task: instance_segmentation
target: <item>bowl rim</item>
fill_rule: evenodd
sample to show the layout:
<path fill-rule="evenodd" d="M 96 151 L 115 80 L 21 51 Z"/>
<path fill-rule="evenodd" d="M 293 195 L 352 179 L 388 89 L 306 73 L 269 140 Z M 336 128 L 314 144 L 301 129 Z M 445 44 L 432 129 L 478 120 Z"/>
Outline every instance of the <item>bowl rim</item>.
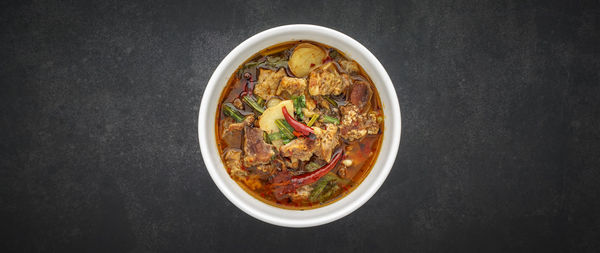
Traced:
<path fill-rule="evenodd" d="M 369 200 L 382 185 L 392 168 L 398 153 L 401 133 L 401 113 L 396 91 L 389 76 L 380 62 L 369 50 L 357 41 L 347 35 L 335 30 L 321 26 L 308 24 L 291 24 L 271 28 L 256 34 L 247 39 L 234 48 L 219 64 L 211 76 L 203 93 L 200 106 L 198 120 L 198 137 L 203 161 L 213 181 L 228 200 L 240 209 L 252 217 L 271 224 L 287 227 L 308 227 L 322 225 L 339 219 L 353 212 Z M 391 138 L 391 150 L 387 150 L 388 156 L 381 166 L 381 171 L 371 184 L 353 201 L 321 217 L 306 219 L 300 219 L 282 216 L 274 216 L 253 207 L 236 196 L 228 186 L 217 174 L 218 164 L 221 160 L 215 162 L 209 153 L 217 151 L 216 144 L 209 143 L 208 138 L 203 136 L 203 130 L 206 125 L 202 124 L 203 120 L 214 116 L 214 112 L 208 111 L 209 103 L 215 102 L 206 94 L 213 94 L 220 87 L 217 80 L 227 67 L 234 63 L 234 58 L 245 51 L 249 47 L 263 40 L 273 36 L 307 31 L 333 37 L 339 41 L 343 41 L 361 53 L 372 66 L 377 74 L 382 78 L 381 86 L 385 89 L 378 92 L 385 92 L 390 94 L 390 103 L 385 106 L 392 110 L 392 114 L 398 116 L 386 117 L 386 121 L 391 120 L 391 129 L 386 125 L 384 135 Z M 292 210 L 273 207 L 281 210 L 282 213 L 293 212 L 308 212 L 329 207 L 340 202 L 341 200 L 323 207 L 308 210 Z M 375 165 L 377 166 L 382 155 L 380 150 Z M 348 198 L 352 193 L 341 198 Z M 366 177 L 372 175 L 371 170 Z M 353 192 L 365 182 L 363 181 Z M 370 77 L 375 73 L 369 73 Z M 228 77 L 232 74 L 226 73 Z M 319 42 L 316 38 L 314 41 Z"/>

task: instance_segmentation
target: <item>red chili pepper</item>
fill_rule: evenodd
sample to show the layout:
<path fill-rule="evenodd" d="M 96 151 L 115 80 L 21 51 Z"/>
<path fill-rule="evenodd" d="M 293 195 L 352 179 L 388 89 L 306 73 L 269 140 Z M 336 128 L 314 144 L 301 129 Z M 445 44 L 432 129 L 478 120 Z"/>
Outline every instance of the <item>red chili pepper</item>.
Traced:
<path fill-rule="evenodd" d="M 285 119 L 295 131 L 307 136 L 314 132 L 314 130 L 300 122 L 296 121 L 293 117 L 291 117 L 287 110 L 285 106 L 283 106 L 282 109 L 283 114 Z"/>
<path fill-rule="evenodd" d="M 240 99 L 247 95 L 253 95 L 253 91 L 254 87 L 252 80 L 246 80 L 244 85 L 243 90 L 238 96 Z"/>
<path fill-rule="evenodd" d="M 243 91 L 240 95 L 240 97 L 242 97 L 246 95 L 251 95 L 253 94 L 253 90 L 254 88 L 252 76 L 251 74 L 246 72 L 244 75 L 245 80 L 246 79 L 244 84 Z"/>
<path fill-rule="evenodd" d="M 333 169 L 341 159 L 343 155 L 343 151 L 339 151 L 332 159 L 331 162 L 316 170 L 311 172 L 307 173 L 301 175 L 293 176 L 290 181 L 295 188 L 299 187 L 313 183 L 317 181 Z"/>

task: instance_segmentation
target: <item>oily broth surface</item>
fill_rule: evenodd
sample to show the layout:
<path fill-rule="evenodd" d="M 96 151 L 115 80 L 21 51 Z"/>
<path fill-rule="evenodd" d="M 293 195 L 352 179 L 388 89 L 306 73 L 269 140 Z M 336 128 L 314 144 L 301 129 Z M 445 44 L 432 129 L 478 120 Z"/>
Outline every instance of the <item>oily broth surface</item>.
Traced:
<path fill-rule="evenodd" d="M 312 209 L 331 204 L 349 194 L 364 180 L 371 170 L 379 154 L 384 132 L 384 121 L 379 124 L 380 129 L 379 133 L 375 135 L 367 135 L 359 141 L 356 140 L 350 143 L 340 138 L 340 143 L 339 148 L 345 149 L 347 146 L 351 146 L 351 150 L 345 154 L 347 159 L 353 159 L 353 164 L 347 170 L 346 177 L 351 179 L 351 183 L 347 187 L 343 187 L 341 192 L 337 195 L 332 197 L 324 203 L 317 203 L 303 202 L 301 203 L 276 201 L 270 193 L 271 189 L 270 184 L 264 184 L 263 188 L 259 190 L 252 190 L 245 183 L 235 179 L 234 180 L 240 187 L 255 198 L 270 205 L 285 209 L 300 210 Z M 223 119 L 226 117 L 221 110 L 224 102 L 230 102 L 237 97 L 243 90 L 244 82 L 237 72 L 246 64 L 267 55 L 264 53 L 274 52 L 288 56 L 296 45 L 306 42 L 319 46 L 325 49 L 335 49 L 345 59 L 352 60 L 344 56 L 344 53 L 334 48 L 317 42 L 309 41 L 290 41 L 268 47 L 252 56 L 239 66 L 236 70 L 230 77 L 220 96 L 218 104 L 218 110 L 216 114 L 216 133 L 217 145 L 221 159 L 224 165 L 223 154 L 229 148 L 238 148 L 242 149 L 242 147 L 228 147 L 222 142 L 220 137 L 223 130 Z M 383 110 L 378 92 L 371 80 L 362 67 L 358 64 L 361 78 L 368 82 L 373 92 L 371 100 L 371 110 Z M 258 79 L 257 72 L 257 68 L 253 68 L 250 72 L 255 79 Z M 288 75 L 293 76 L 290 71 L 286 69 Z M 252 113 L 249 111 L 245 112 L 241 111 L 242 114 Z M 346 101 L 340 101 L 342 105 Z M 362 154 L 370 154 L 368 157 Z M 336 167 L 332 172 L 337 171 Z"/>

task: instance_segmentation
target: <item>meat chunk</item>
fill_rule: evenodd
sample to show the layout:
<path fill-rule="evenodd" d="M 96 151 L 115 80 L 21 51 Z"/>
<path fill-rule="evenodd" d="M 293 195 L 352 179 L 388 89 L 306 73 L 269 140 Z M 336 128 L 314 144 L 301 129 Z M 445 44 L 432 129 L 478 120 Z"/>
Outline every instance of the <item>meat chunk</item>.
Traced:
<path fill-rule="evenodd" d="M 346 87 L 350 86 L 350 78 L 345 74 L 339 74 L 333 62 L 329 62 L 312 71 L 309 75 L 309 82 L 308 87 L 310 95 L 316 96 L 321 95 L 338 95 L 342 93 Z"/>
<path fill-rule="evenodd" d="M 314 133 L 317 138 L 316 145 L 314 153 L 319 158 L 328 162 L 331 160 L 332 153 L 339 143 L 338 136 L 338 127 L 333 124 L 326 124 L 324 129 L 318 127 L 314 127 Z"/>
<path fill-rule="evenodd" d="M 377 120 L 377 112 L 371 112 L 367 114 L 361 114 L 359 109 L 356 105 L 352 104 L 348 104 L 348 105 L 340 107 L 342 118 L 340 128 L 340 136 L 344 138 L 349 141 L 351 141 L 362 138 L 368 134 L 374 134 L 378 133 L 379 129 L 379 124 Z"/>
<path fill-rule="evenodd" d="M 353 104 L 358 106 L 361 111 L 365 111 L 370 105 L 371 98 L 373 94 L 373 93 L 370 87 L 369 83 L 368 83 L 364 81 L 358 81 L 353 84 L 351 93 L 350 94 L 350 102 Z"/>
<path fill-rule="evenodd" d="M 306 79 L 302 78 L 292 78 L 286 76 L 282 78 L 278 88 L 277 89 L 276 95 L 281 95 L 282 93 L 286 93 L 290 95 L 291 96 L 298 96 L 304 94 L 304 90 L 305 91 L 307 86 Z"/>
<path fill-rule="evenodd" d="M 269 163 L 267 164 L 262 164 L 255 167 L 256 173 L 257 171 L 262 180 L 263 179 L 265 180 L 273 176 L 278 172 L 286 169 L 285 163 L 280 158 L 276 158 Z"/>
<path fill-rule="evenodd" d="M 300 187 L 293 192 L 289 194 L 289 195 L 293 202 L 294 201 L 303 201 L 308 199 L 313 188 L 311 185 L 305 185 L 301 187 Z"/>
<path fill-rule="evenodd" d="M 242 151 L 238 149 L 229 149 L 224 153 L 223 157 L 224 163 L 231 176 L 235 178 L 241 178 L 247 176 L 248 174 L 246 170 L 242 169 L 242 163 L 241 161 Z"/>
<path fill-rule="evenodd" d="M 235 98 L 232 103 L 236 109 L 237 108 L 239 110 L 243 110 L 244 108 L 244 106 L 241 100 L 242 99 L 236 98 Z"/>
<path fill-rule="evenodd" d="M 260 129 L 247 126 L 245 127 L 244 152 L 245 154 L 243 163 L 244 162 L 245 167 L 249 167 L 262 164 L 266 164 L 270 162 L 272 157 L 275 155 L 274 149 L 272 145 L 265 142 L 263 138 L 263 131 Z"/>
<path fill-rule="evenodd" d="M 261 179 L 265 180 L 267 179 L 273 174 L 277 171 L 277 169 L 274 165 L 270 164 L 260 164 L 262 165 L 258 165 L 254 168 L 256 168 L 255 174 L 257 174 Z"/>
<path fill-rule="evenodd" d="M 340 63 L 339 64 L 343 70 L 347 72 L 348 74 L 352 74 L 359 73 L 359 68 L 357 63 L 353 61 L 343 60 L 342 60 L 338 62 Z"/>
<path fill-rule="evenodd" d="M 278 200 L 282 200 L 288 197 L 289 195 L 290 190 L 290 186 L 289 182 L 291 178 L 293 175 L 286 170 L 282 170 L 274 175 L 272 182 L 272 190 L 274 197 Z"/>
<path fill-rule="evenodd" d="M 284 68 L 280 68 L 278 71 L 268 70 L 270 69 L 265 69 L 259 68 L 259 75 L 258 82 L 254 89 L 254 93 L 264 99 L 267 100 L 276 94 L 279 84 L 282 78 L 286 76 L 286 72 L 285 72 Z"/>
<path fill-rule="evenodd" d="M 239 123 L 234 121 L 233 119 L 228 117 L 224 119 L 222 127 L 223 127 L 221 134 L 221 139 L 230 147 L 241 147 L 242 137 L 242 131 L 246 125 L 247 126 L 252 125 L 255 119 L 253 115 L 248 115 L 244 120 L 244 121 Z"/>
<path fill-rule="evenodd" d="M 378 133 L 379 131 L 379 123 L 378 118 L 380 115 L 379 113 L 375 111 L 372 111 L 368 113 L 366 123 L 365 121 L 366 130 L 367 128 L 367 133 L 373 135 Z"/>
<path fill-rule="evenodd" d="M 309 138 L 305 137 L 301 137 L 293 140 L 287 144 L 286 144 L 280 148 L 280 152 L 283 157 L 288 157 L 294 162 L 299 160 L 302 161 L 306 161 L 310 160 L 310 159 L 313 154 L 315 146 L 315 141 Z"/>

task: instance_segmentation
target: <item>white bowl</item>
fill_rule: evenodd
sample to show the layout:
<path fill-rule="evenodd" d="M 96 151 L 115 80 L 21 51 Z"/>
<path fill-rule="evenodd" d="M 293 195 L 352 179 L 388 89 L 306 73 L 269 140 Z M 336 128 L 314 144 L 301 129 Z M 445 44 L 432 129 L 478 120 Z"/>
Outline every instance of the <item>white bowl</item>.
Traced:
<path fill-rule="evenodd" d="M 393 165 L 399 146 L 401 130 L 401 118 L 399 105 L 394 87 L 391 80 L 383 67 L 373 54 L 362 45 L 347 35 L 331 29 L 319 26 L 299 24 L 276 27 L 257 34 L 244 41 L 230 52 L 217 67 L 210 79 L 203 95 L 199 113 L 198 126 L 199 141 L 204 162 L 211 177 L 223 194 L 235 205 L 248 214 L 258 219 L 272 224 L 289 227 L 306 227 L 315 226 L 331 222 L 347 215 L 357 209 L 373 196 L 385 180 Z M 268 205 L 256 199 L 247 193 L 230 178 L 219 156 L 215 131 L 215 119 L 217 108 L 216 102 L 232 73 L 245 61 L 256 53 L 270 46 L 283 42 L 296 40 L 309 40 L 319 42 L 337 48 L 361 65 L 371 78 L 379 93 L 383 107 L 384 117 L 384 137 L 380 153 L 371 171 L 361 184 L 345 197 L 329 205 L 314 209 L 300 211 L 283 209 Z"/>

